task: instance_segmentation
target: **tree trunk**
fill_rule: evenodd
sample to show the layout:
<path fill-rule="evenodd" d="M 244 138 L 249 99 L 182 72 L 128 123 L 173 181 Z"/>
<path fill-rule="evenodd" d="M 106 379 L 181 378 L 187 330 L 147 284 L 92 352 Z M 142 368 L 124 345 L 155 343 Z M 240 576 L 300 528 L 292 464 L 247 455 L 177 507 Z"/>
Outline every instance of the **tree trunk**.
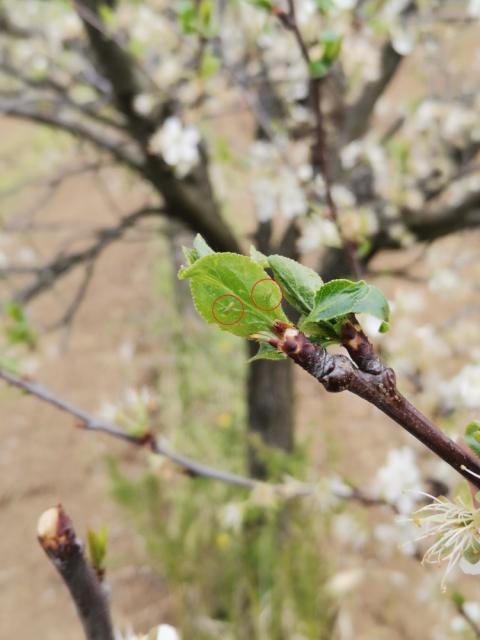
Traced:
<path fill-rule="evenodd" d="M 248 465 L 251 476 L 262 479 L 267 476 L 267 466 L 261 450 L 262 446 L 275 447 L 290 453 L 294 447 L 294 380 L 293 367 L 290 360 L 279 362 L 264 360 L 259 360 L 248 364 L 247 387 L 248 430 Z M 277 251 L 288 257 L 297 258 L 295 245 L 299 234 L 296 225 L 292 225 L 284 236 L 280 247 L 274 249 L 271 245 L 271 223 L 259 223 L 255 239 L 256 247 L 267 255 Z M 248 345 L 248 355 L 252 358 L 259 346 L 251 341 Z M 295 320 L 295 316 L 288 310 L 289 315 Z"/>
<path fill-rule="evenodd" d="M 247 383 L 248 422 L 249 434 L 248 461 L 250 474 L 258 478 L 265 478 L 267 473 L 266 465 L 259 450 L 259 444 L 279 448 L 288 452 L 293 450 L 294 442 L 294 386 L 293 367 L 291 361 L 276 362 L 265 360 L 258 360 L 249 364 Z M 255 343 L 249 343 L 249 356 L 253 356 L 258 347 Z"/>

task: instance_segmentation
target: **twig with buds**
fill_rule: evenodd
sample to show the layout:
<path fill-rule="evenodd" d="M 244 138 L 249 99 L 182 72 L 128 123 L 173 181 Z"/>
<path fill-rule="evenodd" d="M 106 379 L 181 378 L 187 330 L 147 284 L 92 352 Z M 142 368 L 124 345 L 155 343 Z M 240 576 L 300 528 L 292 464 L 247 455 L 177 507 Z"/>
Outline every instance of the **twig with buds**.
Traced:
<path fill-rule="evenodd" d="M 82 544 L 76 535 L 72 522 L 61 505 L 49 509 L 42 514 L 38 521 L 37 532 L 39 543 L 64 581 L 74 602 L 86 636 L 86 640 L 114 640 L 114 635 L 107 598 L 101 583 L 85 556 Z"/>
<path fill-rule="evenodd" d="M 276 321 L 273 328 L 278 337 L 270 339 L 270 344 L 283 352 L 319 381 L 327 391 L 336 392 L 347 390 L 374 405 L 426 446 L 475 486 L 480 488 L 480 461 L 449 438 L 425 416 L 410 403 L 397 389 L 395 372 L 390 368 L 383 368 L 373 373 L 364 366 L 363 370 L 348 358 L 342 355 L 329 353 L 324 347 L 313 343 L 300 331 L 282 322 Z M 362 333 L 357 333 L 355 337 L 358 342 L 355 349 L 359 363 L 362 364 L 363 351 L 369 353 L 370 347 L 366 344 L 361 350 Z M 367 358 L 367 364 L 372 362 Z"/>

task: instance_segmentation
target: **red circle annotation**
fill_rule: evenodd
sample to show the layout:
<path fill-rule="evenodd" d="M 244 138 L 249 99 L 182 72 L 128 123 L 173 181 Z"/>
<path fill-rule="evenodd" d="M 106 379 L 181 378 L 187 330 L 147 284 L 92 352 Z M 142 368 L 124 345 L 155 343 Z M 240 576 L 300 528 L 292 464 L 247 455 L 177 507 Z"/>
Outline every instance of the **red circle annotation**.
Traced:
<path fill-rule="evenodd" d="M 240 322 L 244 316 L 245 310 L 243 301 L 239 297 L 232 294 L 222 294 L 215 299 L 212 303 L 212 315 L 215 321 L 221 325 L 230 326 L 234 325 Z M 241 305 L 241 309 L 239 318 L 234 320 L 233 322 L 225 322 L 219 319 L 215 312 L 215 306 L 221 299 L 226 297 L 230 297 L 238 301 Z"/>
<path fill-rule="evenodd" d="M 266 312 L 272 312 L 278 308 L 282 303 L 284 299 L 284 293 L 282 288 L 276 281 L 271 278 L 262 278 L 254 283 L 251 290 L 250 297 L 253 304 L 256 308 Z M 267 281 L 271 282 L 279 289 L 281 297 L 279 302 L 273 307 L 269 308 L 265 308 L 257 304 L 254 299 L 254 291 L 256 286 L 261 283 Z"/>

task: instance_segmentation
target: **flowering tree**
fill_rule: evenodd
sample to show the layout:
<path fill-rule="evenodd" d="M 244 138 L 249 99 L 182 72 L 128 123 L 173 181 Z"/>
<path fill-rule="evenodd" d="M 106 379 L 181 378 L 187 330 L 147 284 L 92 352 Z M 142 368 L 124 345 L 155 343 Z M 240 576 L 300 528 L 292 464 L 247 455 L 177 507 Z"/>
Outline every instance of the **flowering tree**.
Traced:
<path fill-rule="evenodd" d="M 34 266 L 5 265 L 5 275 L 30 272 L 33 279 L 15 292 L 14 299 L 23 305 L 51 288 L 54 282 L 72 270 L 86 265 L 86 282 L 98 254 L 147 216 L 164 216 L 200 233 L 216 250 L 239 251 L 246 231 L 265 254 L 277 251 L 294 258 L 320 248 L 322 255 L 318 268 L 324 279 L 351 273 L 361 275 L 373 257 L 385 249 L 399 249 L 478 224 L 478 184 L 474 160 L 478 143 L 474 95 L 468 77 L 459 91 L 432 89 L 389 110 L 382 97 L 410 53 L 437 74 L 435 59 L 443 59 L 440 26 L 452 17 L 446 9 L 418 1 L 367 3 L 303 0 L 299 2 L 187 2 L 172 6 L 159 0 L 146 3 L 81 0 L 70 6 L 61 1 L 16 3 L 2 2 L 3 39 L 1 61 L 3 84 L 0 111 L 9 116 L 29 120 L 67 133 L 96 153 L 94 161 L 57 172 L 52 189 L 80 171 L 93 171 L 113 161 L 153 188 L 144 206 L 113 228 L 100 230 L 91 246 L 79 252 L 55 254 L 46 264 Z M 293 409 L 288 390 L 293 384 L 288 362 L 274 369 L 269 362 L 255 361 L 250 368 L 248 387 L 250 428 L 268 443 L 289 450 L 293 443 Z M 252 115 L 249 125 L 254 137 L 249 147 L 227 139 L 215 124 L 222 114 L 247 107 Z M 231 185 L 238 179 L 252 199 L 232 215 L 226 211 L 231 202 Z M 466 22 L 475 19 L 478 9 L 473 1 L 460 6 L 452 19 Z M 252 460 L 252 470 L 260 474 L 262 465 Z M 254 224 L 246 209 L 257 216 Z"/>
<path fill-rule="evenodd" d="M 84 296 L 98 257 L 114 242 L 148 218 L 170 221 L 201 235 L 218 255 L 246 252 L 251 238 L 256 246 L 247 269 L 246 299 L 233 287 L 217 289 L 221 300 L 206 298 L 199 310 L 209 320 L 261 341 L 261 349 L 250 365 L 248 383 L 249 427 L 267 443 L 290 451 L 293 446 L 292 361 L 296 361 L 331 391 L 347 388 L 393 417 L 471 481 L 479 470 L 477 461 L 447 439 L 398 394 L 392 372 L 381 363 L 354 314 L 365 313 L 364 328 L 375 318 L 375 331 L 388 329 L 388 305 L 376 288 L 351 281 L 322 285 L 333 278 L 370 276 L 373 259 L 386 250 L 398 251 L 479 225 L 480 189 L 477 158 L 480 137 L 475 69 L 461 69 L 447 45 L 449 28 L 466 29 L 480 17 L 477 0 L 448 4 L 406 0 L 370 2 L 350 0 L 222 0 L 126 2 L 87 0 L 38 2 L 2 0 L 0 18 L 2 31 L 0 113 L 69 134 L 83 152 L 66 167 L 64 152 L 47 181 L 48 194 L 73 175 L 118 166 L 144 185 L 141 206 L 110 227 L 96 230 L 90 244 L 73 252 L 62 247 L 43 264 L 2 261 L 3 276 L 28 279 L 15 288 L 7 311 L 14 324 L 13 339 L 33 340 L 22 306 L 51 289 L 57 281 L 76 269 L 84 269 L 84 278 L 63 319 L 70 322 Z M 472 502 L 463 494 L 455 504 L 435 501 L 419 514 L 442 536 L 430 559 L 477 560 L 476 520 Z M 399 469 L 417 473 L 408 451 L 393 452 L 379 477 L 385 499 L 402 512 L 413 505 L 399 490 Z M 191 472 L 255 488 L 255 480 L 219 473 L 175 454 L 143 435 L 128 438 L 168 456 Z M 263 318 L 245 327 L 238 318 L 253 288 L 248 269 L 255 271 Z M 449 388 L 468 405 L 478 382 L 478 366 L 468 365 Z M 422 86 L 410 97 L 411 86 L 391 98 L 406 63 L 423 71 Z M 194 281 L 201 259 L 205 265 L 211 250 L 198 240 L 184 275 Z M 287 320 L 272 298 L 280 289 L 268 290 L 271 273 L 294 311 Z M 350 361 L 326 353 L 325 346 L 340 342 L 349 352 Z M 443 290 L 451 286 L 450 273 L 438 272 L 431 286 Z M 263 465 L 252 452 L 249 469 L 255 476 L 265 476 Z M 284 259 L 315 262 L 315 270 L 308 273 Z M 342 486 L 340 491 L 368 502 L 368 497 Z M 234 113 L 234 133 L 220 122 Z M 333 316 L 321 305 L 336 296 Z M 80 421 L 97 429 L 98 423 L 81 413 Z M 26 226 L 41 213 L 32 207 Z M 475 446 L 476 425 L 467 435 Z M 423 342 L 431 346 L 434 337 L 428 333 Z"/>

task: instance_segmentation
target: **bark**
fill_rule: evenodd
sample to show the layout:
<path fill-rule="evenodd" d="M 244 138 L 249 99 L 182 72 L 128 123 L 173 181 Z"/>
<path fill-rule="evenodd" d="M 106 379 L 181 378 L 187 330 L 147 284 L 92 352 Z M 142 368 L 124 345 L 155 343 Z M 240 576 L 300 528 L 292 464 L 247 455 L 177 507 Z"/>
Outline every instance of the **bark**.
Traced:
<path fill-rule="evenodd" d="M 277 448 L 290 453 L 294 447 L 295 412 L 293 367 L 290 359 L 282 362 L 259 360 L 248 364 L 247 383 L 247 400 L 249 440 L 248 445 L 248 465 L 250 474 L 254 477 L 264 479 L 267 475 L 267 467 L 259 449 L 259 444 Z M 260 223 L 255 240 L 257 248 L 266 254 L 272 253 L 271 240 L 271 223 Z M 281 245 L 281 254 L 295 258 L 295 244 L 299 233 L 293 224 L 284 236 Z M 258 350 L 258 344 L 248 343 L 248 354 L 251 358 Z"/>
<path fill-rule="evenodd" d="M 250 474 L 257 478 L 265 478 L 267 474 L 267 469 L 260 452 L 257 442 L 289 452 L 293 450 L 294 438 L 293 368 L 290 360 L 279 362 L 264 360 L 260 360 L 250 363 L 248 370 L 247 387 L 249 445 L 248 461 Z M 257 351 L 258 345 L 249 342 L 249 353 L 250 357 Z"/>
<path fill-rule="evenodd" d="M 114 640 L 113 628 L 107 599 L 103 588 L 95 572 L 86 559 L 82 545 L 75 533 L 72 522 L 63 509 L 61 505 L 44 512 L 39 520 L 37 532 L 39 542 L 66 584 L 76 608 L 85 633 L 86 640 Z"/>

